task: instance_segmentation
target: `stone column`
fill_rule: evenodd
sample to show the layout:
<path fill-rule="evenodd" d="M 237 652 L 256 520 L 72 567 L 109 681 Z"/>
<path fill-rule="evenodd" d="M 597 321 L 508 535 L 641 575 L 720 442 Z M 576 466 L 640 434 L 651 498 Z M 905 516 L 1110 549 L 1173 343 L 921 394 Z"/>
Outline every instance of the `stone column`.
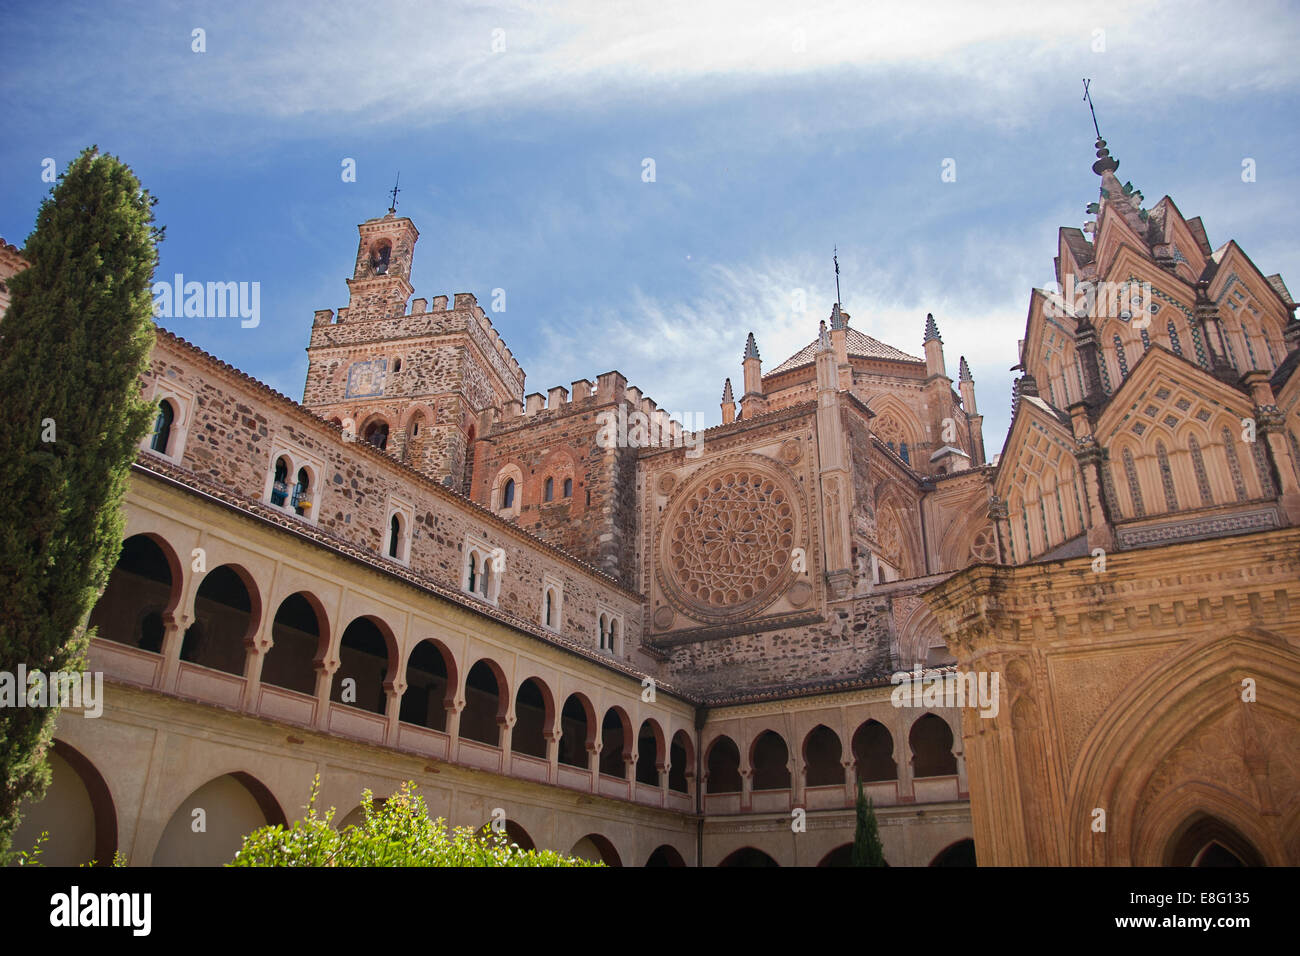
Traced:
<path fill-rule="evenodd" d="M 185 632 L 194 620 L 193 616 L 178 607 L 176 611 L 163 614 L 164 628 L 164 637 L 161 649 L 163 664 L 155 685 L 158 690 L 169 693 L 174 691 L 179 667 L 180 656 Z"/>
<path fill-rule="evenodd" d="M 340 665 L 340 661 L 332 660 L 319 663 L 316 668 L 316 681 L 314 694 L 316 701 L 316 713 L 315 726 L 322 731 L 328 731 L 329 719 L 330 700 L 333 678 Z"/>
<path fill-rule="evenodd" d="M 455 759 L 459 738 L 459 726 L 461 714 L 465 706 L 464 701 L 459 701 L 452 697 L 448 697 L 445 702 L 446 706 L 446 719 L 445 726 L 449 741 L 448 755 L 449 759 Z"/>
<path fill-rule="evenodd" d="M 396 746 L 398 742 L 401 700 L 407 688 L 404 678 L 393 681 L 387 681 L 383 684 L 386 699 L 385 710 L 385 715 L 387 719 L 387 726 L 385 734 L 385 743 L 389 746 Z"/>
<path fill-rule="evenodd" d="M 553 784 L 558 782 L 558 762 L 559 746 L 562 736 L 562 731 L 551 728 L 544 732 L 544 738 L 546 742 L 546 758 L 548 766 L 547 781 Z"/>

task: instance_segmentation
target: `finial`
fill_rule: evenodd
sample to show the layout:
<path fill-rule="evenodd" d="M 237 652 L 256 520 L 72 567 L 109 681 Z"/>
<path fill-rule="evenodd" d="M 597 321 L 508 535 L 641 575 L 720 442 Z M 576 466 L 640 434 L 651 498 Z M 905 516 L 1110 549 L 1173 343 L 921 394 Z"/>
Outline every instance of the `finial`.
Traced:
<path fill-rule="evenodd" d="M 826 323 L 823 319 L 819 324 L 818 352 L 830 351 L 832 346 Z"/>
<path fill-rule="evenodd" d="M 1084 79 L 1084 100 L 1088 103 L 1097 139 L 1095 144 L 1098 160 L 1094 163 L 1092 168 L 1095 174 L 1100 175 L 1107 171 L 1112 172 L 1118 168 L 1119 161 L 1110 156 L 1106 142 L 1101 136 L 1095 113 L 1095 109 L 1089 92 L 1090 79 Z"/>
<path fill-rule="evenodd" d="M 836 288 L 837 292 L 836 303 L 836 308 L 838 311 L 838 305 L 842 300 L 840 290 L 840 284 L 839 279 L 840 273 L 837 255 L 837 246 L 833 246 L 833 255 L 834 269 L 836 280 Z"/>
<path fill-rule="evenodd" d="M 734 400 L 732 386 L 729 376 L 725 381 L 722 397 L 722 403 L 734 403 Z"/>
<path fill-rule="evenodd" d="M 926 318 L 925 333 L 923 343 L 927 342 L 933 339 L 941 340 L 938 328 L 932 313 L 928 313 Z"/>
<path fill-rule="evenodd" d="M 837 301 L 833 306 L 831 314 L 831 330 L 838 330 L 844 329 L 847 325 L 845 314 L 841 311 L 840 305 Z"/>
<path fill-rule="evenodd" d="M 755 359 L 760 359 L 760 357 L 754 335 L 751 331 L 747 339 L 744 356 L 744 360 Z"/>
<path fill-rule="evenodd" d="M 960 356 L 959 361 L 959 381 L 968 382 L 973 382 L 973 377 L 965 356 Z"/>
<path fill-rule="evenodd" d="M 399 189 L 398 183 L 400 183 L 400 171 L 398 171 L 394 188 L 390 191 L 391 197 L 390 206 L 388 210 L 389 214 L 395 214 L 398 203 L 397 196 L 400 190 Z"/>

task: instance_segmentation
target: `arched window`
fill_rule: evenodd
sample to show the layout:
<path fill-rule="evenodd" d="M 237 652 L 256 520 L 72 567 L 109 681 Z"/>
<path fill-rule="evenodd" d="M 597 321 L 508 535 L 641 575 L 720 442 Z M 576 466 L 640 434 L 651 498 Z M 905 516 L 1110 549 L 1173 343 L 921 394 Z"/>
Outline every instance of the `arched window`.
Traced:
<path fill-rule="evenodd" d="M 299 515 L 305 515 L 311 507 L 311 501 L 308 493 L 310 486 L 310 475 L 307 469 L 303 468 L 298 471 L 297 480 L 293 489 L 291 504 L 295 512 Z"/>
<path fill-rule="evenodd" d="M 609 650 L 615 654 L 619 653 L 620 622 L 617 618 L 610 619 L 609 640 Z"/>
<path fill-rule="evenodd" d="M 1178 506 L 1172 473 L 1165 446 L 1161 440 L 1156 442 L 1156 452 L 1166 504 L 1167 511 L 1173 512 L 1178 510 Z"/>
<path fill-rule="evenodd" d="M 907 444 L 906 442 L 900 442 L 899 449 L 899 455 L 903 462 L 910 465 L 910 456 Z"/>
<path fill-rule="evenodd" d="M 554 596 L 552 590 L 548 589 L 546 592 L 544 602 L 544 621 L 546 627 L 554 627 L 553 610 Z"/>
<path fill-rule="evenodd" d="M 506 509 L 513 507 L 515 494 L 515 482 L 513 478 L 508 479 L 503 487 L 501 508 Z"/>
<path fill-rule="evenodd" d="M 1122 460 L 1131 497 L 1133 502 L 1134 516 L 1141 517 L 1146 515 L 1138 476 L 1133 457 L 1130 450 L 1125 448 L 1122 454 Z"/>
<path fill-rule="evenodd" d="M 554 479 L 551 477 L 546 477 L 544 484 L 544 502 L 550 502 L 553 500 L 554 486 Z"/>
<path fill-rule="evenodd" d="M 276 460 L 271 497 L 271 503 L 278 507 L 283 507 L 288 497 L 289 491 L 287 481 L 289 466 L 288 459 L 282 456 Z"/>
<path fill-rule="evenodd" d="M 162 454 L 167 454 L 171 429 L 174 419 L 174 410 L 171 402 L 165 400 L 160 403 L 158 414 L 154 424 L 151 449 Z"/>
<path fill-rule="evenodd" d="M 478 588 L 479 576 L 478 556 L 476 552 L 471 552 L 469 556 L 468 577 L 467 589 L 471 592 L 476 592 Z"/>
<path fill-rule="evenodd" d="M 607 649 L 608 636 L 609 630 L 609 620 L 607 615 L 601 613 L 598 624 L 599 630 L 598 647 L 601 651 Z"/>
<path fill-rule="evenodd" d="M 1189 435 L 1188 444 L 1198 489 L 1202 505 L 1209 506 L 1214 504 L 1213 496 L 1210 487 L 1201 448 L 1195 435 Z"/>
<path fill-rule="evenodd" d="M 402 359 L 399 357 L 394 359 L 393 370 L 394 374 L 400 372 L 402 367 Z"/>
<path fill-rule="evenodd" d="M 563 497 L 568 498 L 572 497 L 573 487 L 573 483 L 572 478 L 565 478 L 563 484 Z"/>
<path fill-rule="evenodd" d="M 1222 439 L 1236 496 L 1238 501 L 1246 501 L 1249 497 L 1244 481 L 1237 454 L 1232 433 L 1225 425 L 1221 431 Z"/>
<path fill-rule="evenodd" d="M 390 557 L 395 558 L 399 557 L 400 536 L 401 534 L 400 519 L 397 514 L 392 514 L 390 521 L 389 535 L 390 537 L 388 553 Z"/>
<path fill-rule="evenodd" d="M 389 429 L 387 423 L 380 421 L 376 421 L 368 426 L 363 437 L 366 442 L 381 450 L 386 450 L 389 433 Z"/>

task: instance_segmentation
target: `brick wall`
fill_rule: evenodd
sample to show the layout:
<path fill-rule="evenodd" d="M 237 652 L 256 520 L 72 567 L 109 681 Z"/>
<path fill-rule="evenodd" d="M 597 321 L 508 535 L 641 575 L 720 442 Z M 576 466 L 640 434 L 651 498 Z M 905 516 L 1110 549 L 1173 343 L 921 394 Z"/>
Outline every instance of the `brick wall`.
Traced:
<path fill-rule="evenodd" d="M 531 623 L 540 620 L 543 573 L 555 574 L 564 584 L 562 634 L 595 647 L 598 600 L 624 616 L 627 648 L 640 645 L 640 601 L 599 574 L 554 552 L 425 479 L 413 474 L 382 453 L 359 442 L 345 442 L 337 428 L 165 332 L 160 332 L 150 371 L 144 378 L 145 396 L 151 396 L 155 380 L 193 393 L 194 403 L 180 466 L 252 502 L 263 502 L 276 441 L 324 463 L 311 495 L 317 516 L 314 528 L 378 555 L 385 552 L 390 495 L 411 505 L 414 532 L 410 544 L 410 569 L 448 588 L 461 589 L 466 534 L 474 534 L 490 547 L 504 548 L 506 563 L 498 607 Z M 147 466 L 152 453 L 141 455 Z M 303 520 L 305 531 L 314 526 Z"/>

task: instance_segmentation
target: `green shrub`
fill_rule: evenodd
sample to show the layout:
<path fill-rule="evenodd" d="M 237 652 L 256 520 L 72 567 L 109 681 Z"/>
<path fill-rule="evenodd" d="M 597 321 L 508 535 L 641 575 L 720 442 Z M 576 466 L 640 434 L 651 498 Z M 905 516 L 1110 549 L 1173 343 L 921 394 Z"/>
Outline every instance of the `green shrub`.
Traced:
<path fill-rule="evenodd" d="M 398 792 L 377 806 L 370 790 L 363 792 L 363 823 L 337 831 L 332 825 L 334 807 L 320 815 L 316 808 L 320 776 L 314 779 L 306 816 L 287 827 L 279 825 L 264 827 L 248 835 L 230 866 L 285 866 L 308 867 L 326 866 L 479 867 L 558 867 L 603 865 L 565 856 L 549 850 L 521 850 L 502 834 L 463 827 L 448 832 L 443 819 L 430 820 L 422 797 L 415 790 L 414 782 L 405 782 Z"/>

